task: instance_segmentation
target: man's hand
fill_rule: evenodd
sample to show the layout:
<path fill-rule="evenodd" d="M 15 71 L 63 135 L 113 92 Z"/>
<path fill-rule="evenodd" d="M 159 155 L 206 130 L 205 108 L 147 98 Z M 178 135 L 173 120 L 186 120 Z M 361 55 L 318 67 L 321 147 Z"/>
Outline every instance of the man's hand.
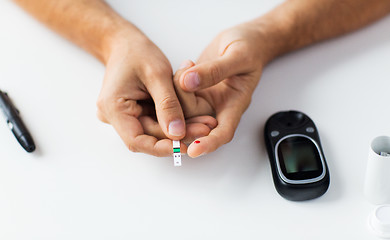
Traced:
<path fill-rule="evenodd" d="M 242 115 L 248 106 L 251 100 L 251 96 L 261 76 L 264 60 L 262 49 L 259 46 L 263 40 L 263 36 L 256 26 L 251 23 L 247 23 L 227 30 L 218 35 L 204 51 L 201 55 L 196 65 L 188 61 L 184 63 L 187 67 L 178 71 L 175 75 L 174 79 L 180 101 L 183 107 L 184 113 L 189 116 L 197 115 L 207 113 L 215 114 L 218 124 L 207 136 L 201 137 L 189 145 L 188 152 L 188 156 L 195 157 L 211 152 L 232 139 L 235 131 Z"/>
<path fill-rule="evenodd" d="M 130 150 L 137 152 L 142 152 L 158 156 L 166 156 L 172 154 L 172 143 L 170 139 L 179 140 L 185 137 L 184 141 L 190 141 L 196 136 L 205 136 L 216 126 L 216 121 L 211 117 L 195 118 L 189 119 L 186 132 L 183 113 L 174 89 L 172 79 L 172 70 L 168 61 L 161 51 L 148 39 L 142 34 L 129 34 L 125 32 L 115 37 L 107 63 L 106 74 L 98 101 L 98 115 L 99 119 L 112 125 Z M 186 146 L 182 143 L 181 150 L 186 153 Z"/>
<path fill-rule="evenodd" d="M 182 111 L 174 89 L 172 79 L 172 70 L 168 61 L 161 51 L 136 27 L 124 19 L 111 9 L 103 0 L 86 0 L 82 1 L 72 0 L 53 1 L 49 0 L 14 0 L 40 20 L 72 41 L 76 43 L 94 55 L 107 66 L 104 82 L 98 100 L 98 116 L 102 121 L 112 124 L 130 150 L 142 152 L 158 156 L 166 156 L 172 153 L 172 143 L 171 139 L 188 141 L 196 136 L 205 136 L 216 125 L 216 121 L 211 117 L 194 118 L 189 120 L 186 128 Z M 186 146 L 182 143 L 181 150 L 186 153 Z M 159 129 L 158 134 L 154 135 L 155 129 Z"/>
<path fill-rule="evenodd" d="M 179 140 L 186 136 L 186 142 L 198 137 L 188 148 L 188 154 L 193 157 L 213 151 L 223 144 L 231 140 L 242 114 L 250 103 L 251 96 L 259 80 L 263 67 L 270 61 L 280 55 L 319 41 L 357 29 L 382 17 L 390 12 L 390 0 L 295 0 L 287 1 L 263 16 L 253 21 L 230 29 L 218 35 L 204 51 L 196 65 L 191 63 L 177 73 L 177 91 L 189 125 L 185 127 L 183 113 L 173 87 L 171 66 L 161 51 L 134 26 L 114 12 L 103 0 L 63 0 L 59 1 L 45 0 L 14 0 L 38 19 L 94 55 L 107 65 L 106 75 L 98 102 L 99 119 L 112 124 L 128 147 L 134 151 L 140 151 L 158 156 L 165 156 L 171 154 L 171 139 Z M 181 92 L 180 88 L 187 92 L 196 92 L 191 95 Z M 215 119 L 207 114 L 215 114 L 218 124 Z M 181 148 L 186 151 L 184 143 Z"/>
<path fill-rule="evenodd" d="M 183 91 L 195 93 L 192 95 L 183 95 L 178 91 L 182 106 L 184 106 L 184 112 L 188 112 L 188 106 L 191 106 L 200 99 L 204 99 L 214 111 L 219 125 L 211 131 L 209 135 L 198 139 L 189 146 L 188 155 L 194 157 L 216 150 L 220 146 L 230 141 L 240 120 L 241 116 L 248 106 L 251 100 L 251 96 L 259 80 L 264 66 L 278 56 L 283 54 L 319 41 L 340 35 L 359 28 L 384 16 L 390 12 L 390 1 L 384 0 L 292 0 L 285 2 L 268 13 L 252 21 L 227 30 L 218 35 L 204 51 L 196 64 L 183 71 L 178 72 L 178 84 Z M 192 108 L 190 112 L 198 111 Z"/>

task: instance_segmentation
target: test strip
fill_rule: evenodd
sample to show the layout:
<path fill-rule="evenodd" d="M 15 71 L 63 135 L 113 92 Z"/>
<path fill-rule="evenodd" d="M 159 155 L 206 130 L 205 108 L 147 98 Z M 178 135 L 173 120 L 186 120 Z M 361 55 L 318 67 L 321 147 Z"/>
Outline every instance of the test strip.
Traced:
<path fill-rule="evenodd" d="M 181 166 L 181 160 L 180 145 L 180 141 L 177 141 L 173 140 L 173 154 L 174 162 L 174 166 Z"/>

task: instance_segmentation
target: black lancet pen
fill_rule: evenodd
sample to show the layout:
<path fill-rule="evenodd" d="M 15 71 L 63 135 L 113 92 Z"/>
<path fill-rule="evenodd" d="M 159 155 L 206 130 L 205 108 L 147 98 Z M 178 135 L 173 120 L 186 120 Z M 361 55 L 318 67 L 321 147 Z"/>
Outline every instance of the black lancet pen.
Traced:
<path fill-rule="evenodd" d="M 19 112 L 13 104 L 7 94 L 8 93 L 2 92 L 0 89 L 0 108 L 4 114 L 5 118 L 7 122 L 8 126 L 13 133 L 15 137 L 22 147 L 28 152 L 33 152 L 35 149 L 35 145 L 33 140 L 29 132 L 20 117 Z"/>

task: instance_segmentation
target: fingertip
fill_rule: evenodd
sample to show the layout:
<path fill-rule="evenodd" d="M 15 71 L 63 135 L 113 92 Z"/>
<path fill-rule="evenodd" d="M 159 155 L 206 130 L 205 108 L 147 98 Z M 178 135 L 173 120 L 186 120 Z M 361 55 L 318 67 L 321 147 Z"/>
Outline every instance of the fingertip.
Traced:
<path fill-rule="evenodd" d="M 186 132 L 186 127 L 184 122 L 182 119 L 178 119 L 170 122 L 168 126 L 168 133 L 170 138 L 174 140 L 178 140 L 182 139 L 185 136 Z"/>
<path fill-rule="evenodd" d="M 175 140 L 180 140 L 185 136 L 186 132 L 185 128 L 184 115 L 179 101 L 177 97 L 174 89 L 169 87 L 168 89 L 164 89 L 160 88 L 160 92 L 151 96 L 154 98 L 157 120 L 163 130 L 166 137 Z M 154 89 L 155 92 L 159 90 Z M 157 88 L 157 86 L 154 87 Z"/>
<path fill-rule="evenodd" d="M 191 67 L 195 65 L 196 64 L 192 61 L 188 59 L 186 60 L 184 60 L 180 65 L 178 69 L 178 71 L 181 70 L 183 70 Z"/>
<path fill-rule="evenodd" d="M 191 158 L 195 158 L 206 154 L 207 152 L 207 143 L 205 140 L 205 138 L 199 138 L 192 142 L 188 147 L 187 151 L 187 155 L 191 157 Z"/>
<path fill-rule="evenodd" d="M 189 91 L 194 91 L 198 89 L 200 85 L 200 77 L 197 71 L 186 71 L 188 72 L 184 73 L 182 79 L 181 77 L 180 85 L 184 90 Z"/>
<path fill-rule="evenodd" d="M 185 74 L 187 70 L 191 69 L 195 64 L 193 61 L 189 60 L 184 60 L 180 65 L 179 69 L 176 71 L 174 77 L 173 75 L 173 80 L 176 87 L 180 87 L 182 89 L 186 91 L 189 91 L 184 84 L 184 80 L 183 80 L 186 74 Z"/>
<path fill-rule="evenodd" d="M 141 152 L 152 155 L 158 157 L 166 157 L 171 155 L 172 153 L 172 141 L 168 139 L 165 139 L 159 140 L 154 137 L 147 135 L 140 135 L 129 141 L 127 147 L 128 145 L 129 150 L 133 152 Z"/>
<path fill-rule="evenodd" d="M 190 60 L 184 60 L 180 65 L 178 69 L 175 73 L 173 78 L 176 85 L 177 82 L 180 86 L 180 83 L 183 73 L 195 65 L 195 63 Z"/>

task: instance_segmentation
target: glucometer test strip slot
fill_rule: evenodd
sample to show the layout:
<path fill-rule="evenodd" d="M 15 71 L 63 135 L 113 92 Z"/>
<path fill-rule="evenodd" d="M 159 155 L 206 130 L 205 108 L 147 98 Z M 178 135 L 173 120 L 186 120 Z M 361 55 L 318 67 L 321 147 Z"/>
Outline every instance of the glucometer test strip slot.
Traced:
<path fill-rule="evenodd" d="M 4 114 L 8 126 L 21 146 L 28 152 L 33 152 L 35 149 L 35 144 L 30 134 L 22 120 L 20 116 L 19 112 L 13 104 L 9 97 L 7 93 L 0 91 L 0 109 Z"/>

